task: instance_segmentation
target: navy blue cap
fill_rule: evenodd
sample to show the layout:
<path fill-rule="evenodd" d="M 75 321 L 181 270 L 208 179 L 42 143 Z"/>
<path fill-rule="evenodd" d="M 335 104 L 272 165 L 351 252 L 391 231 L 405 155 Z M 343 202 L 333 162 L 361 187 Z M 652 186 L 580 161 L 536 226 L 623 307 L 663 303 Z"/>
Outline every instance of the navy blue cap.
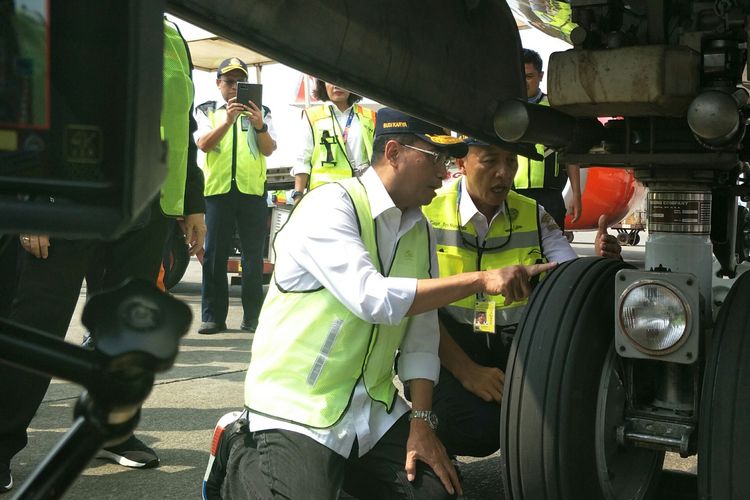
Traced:
<path fill-rule="evenodd" d="M 480 140 L 473 137 L 467 136 L 460 136 L 460 137 L 467 146 L 481 146 L 486 147 L 490 146 L 490 144 L 486 142 Z"/>
<path fill-rule="evenodd" d="M 217 73 L 217 78 L 231 71 L 235 70 L 239 70 L 245 73 L 246 77 L 248 75 L 247 66 L 243 61 L 235 57 L 229 58 L 222 61 L 218 68 Z"/>
<path fill-rule="evenodd" d="M 465 157 L 468 151 L 468 146 L 460 139 L 446 134 L 440 127 L 391 108 L 382 108 L 377 112 L 376 121 L 375 137 L 398 134 L 410 134 L 414 135 L 456 158 Z"/>

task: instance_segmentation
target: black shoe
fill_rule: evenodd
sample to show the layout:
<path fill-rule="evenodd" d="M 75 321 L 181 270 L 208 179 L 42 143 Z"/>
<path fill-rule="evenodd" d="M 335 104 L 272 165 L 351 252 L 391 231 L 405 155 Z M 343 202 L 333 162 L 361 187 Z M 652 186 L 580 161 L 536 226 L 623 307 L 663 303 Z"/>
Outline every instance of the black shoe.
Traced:
<path fill-rule="evenodd" d="M 226 323 L 208 322 L 203 322 L 200 327 L 198 331 L 199 334 L 214 334 L 222 332 L 226 330 Z"/>
<path fill-rule="evenodd" d="M 220 418 L 215 427 L 211 444 L 211 451 L 207 468 L 204 476 L 202 493 L 204 500 L 222 499 L 221 488 L 225 478 L 230 452 L 234 443 L 237 439 L 244 438 L 249 432 L 247 417 L 245 411 L 235 411 L 226 414 Z"/>
<path fill-rule="evenodd" d="M 250 321 L 243 319 L 242 323 L 241 321 L 240 329 L 254 334 L 257 328 L 257 321 Z"/>
<path fill-rule="evenodd" d="M 10 468 L 10 464 L 4 462 L 0 464 L 0 493 L 9 492 L 13 487 L 13 480 Z"/>
<path fill-rule="evenodd" d="M 101 449 L 96 456 L 98 458 L 110 460 L 123 466 L 133 468 L 153 468 L 159 465 L 159 459 L 154 450 L 146 445 L 134 436 L 132 436 L 123 443 L 118 445 Z"/>

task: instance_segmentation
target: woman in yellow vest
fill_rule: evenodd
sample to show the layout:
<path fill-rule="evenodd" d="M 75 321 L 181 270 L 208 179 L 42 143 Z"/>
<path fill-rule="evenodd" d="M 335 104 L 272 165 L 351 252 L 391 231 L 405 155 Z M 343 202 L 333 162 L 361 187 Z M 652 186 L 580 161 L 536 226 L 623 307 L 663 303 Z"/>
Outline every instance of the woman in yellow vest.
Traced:
<path fill-rule="evenodd" d="M 496 269 L 517 264 L 530 264 L 547 261 L 563 262 L 575 258 L 576 254 L 550 215 L 533 200 L 510 190 L 518 165 L 515 153 L 468 138 L 468 156 L 456 160 L 463 176 L 439 190 L 435 199 L 423 210 L 435 229 L 440 276 L 445 277 L 463 272 Z M 499 449 L 499 421 L 505 368 L 514 329 L 527 300 L 510 301 L 501 295 L 495 296 L 478 294 L 457 301 L 439 310 L 441 336 L 439 353 L 441 362 L 440 382 L 434 389 L 433 408 L 441 424 L 437 433 L 451 455 L 486 456 Z M 598 255 L 619 258 L 620 248 L 614 236 L 606 235 L 606 227 L 596 237 L 595 248 Z"/>
<path fill-rule="evenodd" d="M 375 125 L 375 113 L 357 103 L 362 98 L 342 88 L 318 79 L 313 95 L 325 104 L 311 107 L 303 111 L 303 122 L 300 139 L 302 144 L 291 173 L 295 178 L 295 187 L 292 196 L 296 204 L 307 189 L 312 189 L 322 184 L 355 176 L 369 165 L 371 155 Z"/>

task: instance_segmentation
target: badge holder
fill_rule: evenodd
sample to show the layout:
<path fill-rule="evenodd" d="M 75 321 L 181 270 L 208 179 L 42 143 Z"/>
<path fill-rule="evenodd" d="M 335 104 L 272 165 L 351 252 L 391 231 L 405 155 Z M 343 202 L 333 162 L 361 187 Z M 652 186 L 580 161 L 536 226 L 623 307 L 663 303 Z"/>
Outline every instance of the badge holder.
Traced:
<path fill-rule="evenodd" d="M 473 327 L 475 333 L 486 333 L 495 334 L 495 315 L 496 311 L 495 302 L 481 299 L 476 299 L 474 308 Z"/>

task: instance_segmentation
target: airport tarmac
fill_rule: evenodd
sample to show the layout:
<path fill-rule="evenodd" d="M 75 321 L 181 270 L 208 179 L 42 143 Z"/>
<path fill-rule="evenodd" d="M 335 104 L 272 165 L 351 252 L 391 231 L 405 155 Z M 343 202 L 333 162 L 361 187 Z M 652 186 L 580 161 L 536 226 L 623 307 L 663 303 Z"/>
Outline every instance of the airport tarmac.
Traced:
<path fill-rule="evenodd" d="M 195 318 L 188 334 L 182 341 L 179 355 L 172 369 L 158 376 L 151 395 L 145 403 L 137 436 L 156 450 L 161 460 L 160 468 L 145 470 L 132 470 L 105 461 L 94 459 L 68 491 L 66 499 L 176 499 L 199 498 L 202 478 L 205 470 L 213 427 L 219 417 L 242 406 L 244 373 L 248 363 L 253 335 L 239 330 L 242 315 L 238 286 L 230 287 L 229 332 L 209 336 L 197 334 L 200 317 L 200 293 L 201 267 L 193 258 L 184 279 L 172 291 L 174 295 L 188 304 Z M 37 415 L 31 424 L 29 445 L 13 459 L 12 470 L 17 485 L 24 481 L 71 424 L 73 406 L 81 391 L 80 387 L 61 380 L 54 380 Z M 460 456 L 466 498 L 475 499 L 503 498 L 501 482 L 499 476 L 499 457 L 497 453 L 481 460 Z M 85 297 L 84 288 L 67 337 L 68 342 L 80 343 L 84 332 L 79 320 Z M 581 255 L 592 255 L 593 232 L 577 232 L 572 246 Z M 623 248 L 623 257 L 637 266 L 643 266 L 645 236 L 640 246 Z M 695 459 L 682 459 L 669 455 L 666 468 L 695 472 Z"/>

